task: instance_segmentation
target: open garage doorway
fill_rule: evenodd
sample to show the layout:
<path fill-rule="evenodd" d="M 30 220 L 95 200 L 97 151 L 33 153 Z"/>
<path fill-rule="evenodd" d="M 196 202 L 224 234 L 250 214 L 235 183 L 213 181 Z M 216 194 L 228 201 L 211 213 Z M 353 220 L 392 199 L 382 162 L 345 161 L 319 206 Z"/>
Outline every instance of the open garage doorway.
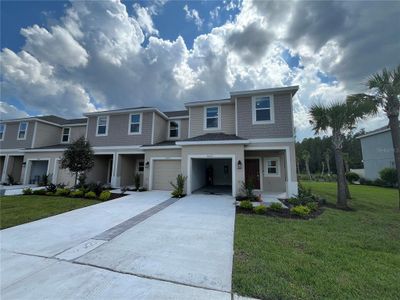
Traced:
<path fill-rule="evenodd" d="M 191 172 L 190 176 L 191 186 L 191 190 L 193 193 L 212 194 L 226 194 L 233 195 L 233 190 L 232 186 L 234 181 L 232 174 L 233 167 L 232 162 L 232 158 L 191 158 Z"/>

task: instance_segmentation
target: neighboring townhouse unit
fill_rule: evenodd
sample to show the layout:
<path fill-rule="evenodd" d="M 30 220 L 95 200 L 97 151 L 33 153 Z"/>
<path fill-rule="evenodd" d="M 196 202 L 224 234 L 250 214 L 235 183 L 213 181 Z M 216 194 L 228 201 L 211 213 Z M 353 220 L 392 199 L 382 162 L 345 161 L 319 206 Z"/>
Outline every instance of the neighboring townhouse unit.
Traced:
<path fill-rule="evenodd" d="M 387 168 L 395 168 L 394 153 L 394 149 L 391 134 L 391 129 L 387 126 L 385 126 L 369 132 L 359 137 L 361 144 L 365 178 L 372 180 L 379 178 L 379 173 L 382 169 Z"/>
<path fill-rule="evenodd" d="M 66 147 L 66 145 L 78 138 L 85 135 L 87 118 L 66 120 L 66 119 L 51 115 L 45 116 L 2 121 L 0 124 L 0 166 L 1 182 L 7 182 L 10 174 L 16 182 L 27 184 L 36 184 L 40 181 L 43 174 L 47 174 L 52 176 L 54 182 L 65 182 L 67 185 L 72 183 L 70 172 L 60 169 L 60 173 L 57 163 Z"/>
<path fill-rule="evenodd" d="M 185 104 L 185 110 L 165 112 L 153 107 L 142 107 L 86 113 L 83 125 L 85 136 L 92 146 L 95 154 L 95 167 L 86 175 L 89 182 L 109 183 L 113 186 L 133 186 L 136 173 L 140 175 L 141 185 L 149 189 L 171 190 L 171 183 L 179 173 L 187 177 L 186 186 L 186 193 L 199 192 L 223 192 L 235 195 L 239 194 L 243 181 L 251 182 L 260 193 L 285 193 L 289 196 L 297 193 L 297 178 L 295 164 L 295 149 L 292 98 L 299 88 L 296 86 L 258 90 L 231 92 L 229 99 L 191 102 Z M 32 182 L 33 161 L 50 159 L 47 173 L 51 173 L 53 182 L 72 184 L 71 175 L 65 170 L 61 170 L 57 163 L 66 145 L 60 142 L 43 144 L 31 141 L 31 144 L 19 144 L 13 149 L 19 148 L 26 166 L 22 171 L 24 183 Z M 39 124 L 42 117 L 30 120 Z M 58 128 L 64 130 L 66 124 L 59 124 Z M 49 133 L 36 131 L 36 136 Z M 34 140 L 46 140 L 45 136 Z M 3 177 L 8 172 L 3 168 Z M 67 143 L 73 141 L 72 134 Z M 6 160 L 10 159 L 7 153 Z M 5 125 L 11 124 L 9 120 Z M 13 123 L 23 122 L 19 120 Z"/>

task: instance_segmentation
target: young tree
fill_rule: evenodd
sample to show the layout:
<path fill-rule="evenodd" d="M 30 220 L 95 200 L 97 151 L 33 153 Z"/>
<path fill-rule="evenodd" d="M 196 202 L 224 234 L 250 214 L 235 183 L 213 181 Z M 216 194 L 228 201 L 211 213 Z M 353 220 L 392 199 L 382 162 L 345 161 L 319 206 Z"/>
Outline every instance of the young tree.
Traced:
<path fill-rule="evenodd" d="M 368 88 L 371 90 L 371 94 L 355 94 L 348 97 L 348 101 L 352 102 L 361 103 L 367 101 L 373 101 L 375 104 L 375 111 L 379 106 L 385 112 L 389 120 L 389 126 L 391 130 L 391 134 L 394 150 L 395 165 L 397 170 L 397 174 L 398 182 L 400 182 L 400 137 L 399 120 L 400 98 L 400 65 L 398 65 L 396 69 L 390 71 L 385 68 L 381 73 L 378 73 L 371 76 L 367 83 Z M 398 188 L 399 196 L 399 210 L 400 208 L 400 184 Z"/>
<path fill-rule="evenodd" d="M 307 174 L 310 180 L 312 180 L 312 179 L 309 166 L 310 156 L 310 152 L 306 150 L 303 150 L 302 155 L 302 159 L 304 160 Z"/>
<path fill-rule="evenodd" d="M 346 182 L 343 157 L 343 153 L 342 153 L 344 137 L 345 133 L 354 129 L 358 120 L 374 112 L 372 103 L 367 101 L 356 105 L 346 102 L 333 102 L 327 106 L 323 104 L 313 104 L 310 110 L 311 119 L 310 122 L 316 134 L 330 130 L 332 131 L 332 142 L 334 150 L 335 161 L 337 172 L 337 207 L 342 208 L 347 208 L 347 203 Z"/>
<path fill-rule="evenodd" d="M 63 156 L 61 160 L 61 167 L 64 169 L 69 169 L 70 171 L 75 173 L 75 185 L 77 184 L 78 176 L 80 172 L 84 172 L 89 170 L 93 167 L 94 163 L 94 154 L 89 142 L 87 142 L 83 136 L 68 146 L 68 148 L 64 151 Z"/>

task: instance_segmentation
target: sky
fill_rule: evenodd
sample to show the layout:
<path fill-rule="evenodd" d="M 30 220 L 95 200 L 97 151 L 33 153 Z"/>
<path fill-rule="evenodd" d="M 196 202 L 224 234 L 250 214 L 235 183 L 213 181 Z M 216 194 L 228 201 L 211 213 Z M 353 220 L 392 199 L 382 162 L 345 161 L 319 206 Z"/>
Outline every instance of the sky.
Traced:
<path fill-rule="evenodd" d="M 349 1 L 345 2 L 327 1 L 265 1 L 245 0 L 223 1 L 109 1 L 1 1 L 0 112 L 2 119 L 39 115 L 54 114 L 70 118 L 81 117 L 84 112 L 99 110 L 143 106 L 155 106 L 165 111 L 184 109 L 184 102 L 228 98 L 230 91 L 299 85 L 299 90 L 293 100 L 296 136 L 299 140 L 313 135 L 309 122 L 308 109 L 314 103 L 326 103 L 344 99 L 348 94 L 366 91 L 366 78 L 384 68 L 393 68 L 400 63 L 400 42 L 399 1 Z M 359 128 L 370 130 L 387 124 L 386 118 L 382 114 L 360 123 Z"/>

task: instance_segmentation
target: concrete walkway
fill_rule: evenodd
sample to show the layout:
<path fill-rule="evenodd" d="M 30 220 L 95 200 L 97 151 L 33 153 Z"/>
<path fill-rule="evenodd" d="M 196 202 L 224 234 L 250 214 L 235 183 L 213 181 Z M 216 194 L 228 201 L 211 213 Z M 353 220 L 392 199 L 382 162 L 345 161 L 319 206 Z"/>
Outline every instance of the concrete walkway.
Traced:
<path fill-rule="evenodd" d="M 165 201 L 170 197 L 168 192 L 153 191 L 129 196 L 1 231 L 1 299 L 78 299 L 208 299 L 230 299 L 233 249 L 234 208 L 232 196 L 193 195 L 174 202 Z M 109 239 L 95 239 L 113 228 L 118 228 L 117 234 Z M 136 216 L 142 216 L 140 222 L 134 221 Z"/>

